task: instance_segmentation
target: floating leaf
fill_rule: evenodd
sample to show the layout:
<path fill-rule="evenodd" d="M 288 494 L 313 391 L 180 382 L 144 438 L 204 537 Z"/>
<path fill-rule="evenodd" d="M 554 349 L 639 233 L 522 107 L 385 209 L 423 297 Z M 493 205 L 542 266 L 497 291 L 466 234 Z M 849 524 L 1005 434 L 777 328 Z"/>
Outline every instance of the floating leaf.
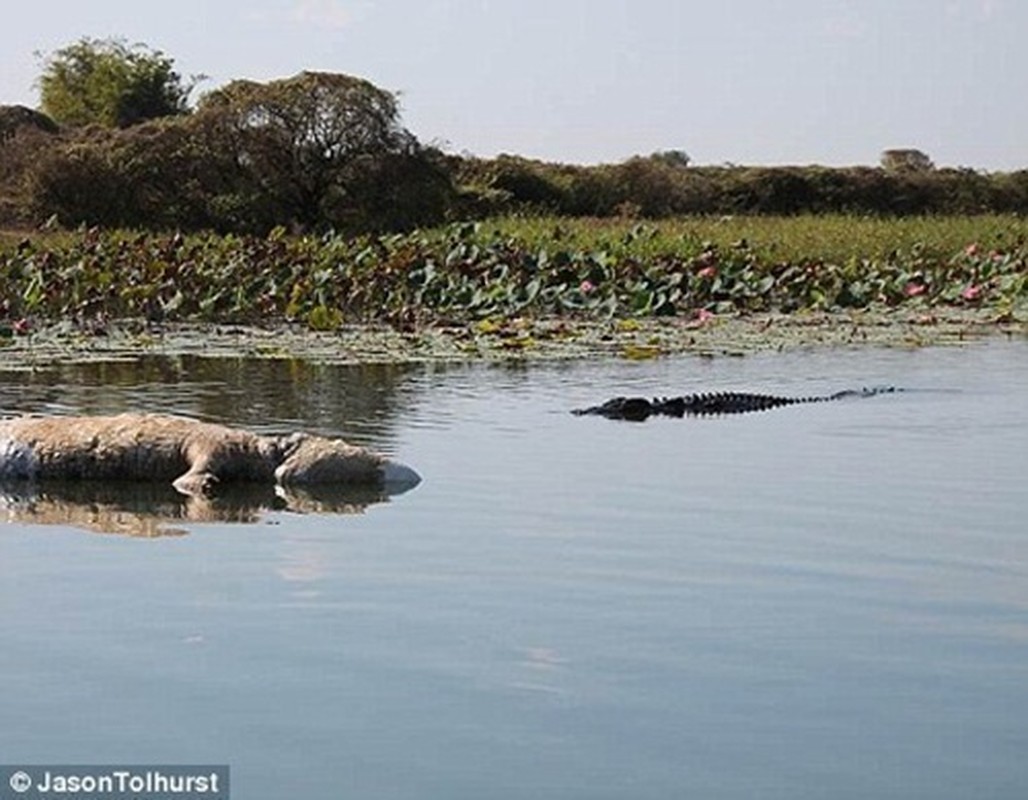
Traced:
<path fill-rule="evenodd" d="M 624 347 L 621 353 L 622 357 L 629 360 L 646 360 L 656 358 L 662 355 L 662 350 L 658 346 L 652 345 L 629 344 Z"/>
<path fill-rule="evenodd" d="M 310 328 L 315 331 L 330 331 L 338 329 L 341 325 L 343 320 L 342 314 L 337 308 L 333 308 L 323 305 L 319 305 L 312 309 L 309 314 L 307 319 L 307 323 Z"/>

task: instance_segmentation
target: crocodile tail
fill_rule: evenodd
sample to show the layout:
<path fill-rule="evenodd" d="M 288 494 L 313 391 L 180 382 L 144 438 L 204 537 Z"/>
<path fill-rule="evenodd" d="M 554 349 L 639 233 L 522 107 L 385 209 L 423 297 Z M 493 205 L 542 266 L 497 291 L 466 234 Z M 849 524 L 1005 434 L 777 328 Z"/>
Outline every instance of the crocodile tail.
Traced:
<path fill-rule="evenodd" d="M 762 394 L 731 392 L 721 392 L 690 395 L 680 399 L 687 413 L 694 415 L 708 415 L 756 412 L 803 402 L 801 399 Z"/>
<path fill-rule="evenodd" d="M 890 385 L 878 385 L 880 386 L 863 387 L 860 389 L 843 390 L 827 396 L 823 399 L 830 400 L 835 400 L 851 398 L 868 398 L 883 394 L 889 394 L 903 391 L 901 388 Z"/>

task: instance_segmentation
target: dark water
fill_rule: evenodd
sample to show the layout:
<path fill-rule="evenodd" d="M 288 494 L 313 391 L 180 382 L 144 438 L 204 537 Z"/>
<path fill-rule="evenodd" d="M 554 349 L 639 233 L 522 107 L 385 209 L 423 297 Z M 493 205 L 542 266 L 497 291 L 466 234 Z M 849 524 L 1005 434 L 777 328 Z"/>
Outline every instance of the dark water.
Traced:
<path fill-rule="evenodd" d="M 189 516 L 175 496 L 58 494 L 29 503 L 8 497 L 10 522 L 0 527 L 0 750 L 8 763 L 230 763 L 238 798 L 967 798 L 1028 796 L 1028 346 L 1023 341 L 938 350 L 856 350 L 726 359 L 510 367 L 336 369 L 289 361 L 168 360 L 58 368 L 36 374 L 0 373 L 0 410 L 56 413 L 167 410 L 263 430 L 311 429 L 378 447 L 417 467 L 426 480 L 415 490 L 385 504 L 362 498 L 287 508 L 266 497 L 238 499 L 231 512 Z M 566 410 L 618 394 L 727 389 L 819 394 L 869 384 L 898 384 L 912 392 L 735 417 L 622 423 L 571 417 Z M 101 536 L 87 527 L 141 534 Z"/>

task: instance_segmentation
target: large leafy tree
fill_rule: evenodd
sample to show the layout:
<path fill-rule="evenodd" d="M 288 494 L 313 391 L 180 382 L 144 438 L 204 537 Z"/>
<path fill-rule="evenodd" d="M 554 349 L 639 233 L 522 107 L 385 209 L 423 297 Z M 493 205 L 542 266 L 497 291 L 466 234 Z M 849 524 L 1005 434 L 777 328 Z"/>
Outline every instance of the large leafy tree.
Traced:
<path fill-rule="evenodd" d="M 238 80 L 203 97 L 198 114 L 231 143 L 237 167 L 246 177 L 254 194 L 275 206 L 270 212 L 281 222 L 289 221 L 304 227 L 348 227 L 350 222 L 364 228 L 368 203 L 380 202 L 381 191 L 372 175 L 399 174 L 435 182 L 432 169 L 413 169 L 414 162 L 426 167 L 426 155 L 413 135 L 400 125 L 397 96 L 360 78 L 336 73 L 304 72 L 290 78 L 264 83 Z M 416 209 L 410 209 L 413 217 L 419 216 Z"/>
<path fill-rule="evenodd" d="M 42 110 L 59 123 L 71 126 L 94 124 L 122 128 L 155 118 L 188 113 L 188 98 L 199 76 L 186 83 L 174 69 L 174 61 L 161 52 L 140 44 L 129 46 L 122 38 L 98 39 L 84 38 L 46 57 L 39 83 Z"/>

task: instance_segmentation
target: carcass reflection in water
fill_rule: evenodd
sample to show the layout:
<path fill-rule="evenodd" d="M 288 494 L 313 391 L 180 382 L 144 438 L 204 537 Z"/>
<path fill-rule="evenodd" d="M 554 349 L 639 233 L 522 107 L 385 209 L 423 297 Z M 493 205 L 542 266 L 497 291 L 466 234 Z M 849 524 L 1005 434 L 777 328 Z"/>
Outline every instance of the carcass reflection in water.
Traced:
<path fill-rule="evenodd" d="M 268 485 L 231 485 L 210 496 L 187 496 L 179 493 L 169 484 L 146 482 L 51 481 L 28 483 L 19 481 L 0 485 L 0 518 L 10 522 L 70 526 L 94 532 L 126 535 L 145 538 L 184 535 L 189 532 L 178 523 L 228 522 L 250 524 L 260 522 L 267 512 L 335 514 L 357 514 L 374 504 L 387 501 L 388 496 L 383 490 L 372 487 L 311 486 L 300 489 Z"/>

